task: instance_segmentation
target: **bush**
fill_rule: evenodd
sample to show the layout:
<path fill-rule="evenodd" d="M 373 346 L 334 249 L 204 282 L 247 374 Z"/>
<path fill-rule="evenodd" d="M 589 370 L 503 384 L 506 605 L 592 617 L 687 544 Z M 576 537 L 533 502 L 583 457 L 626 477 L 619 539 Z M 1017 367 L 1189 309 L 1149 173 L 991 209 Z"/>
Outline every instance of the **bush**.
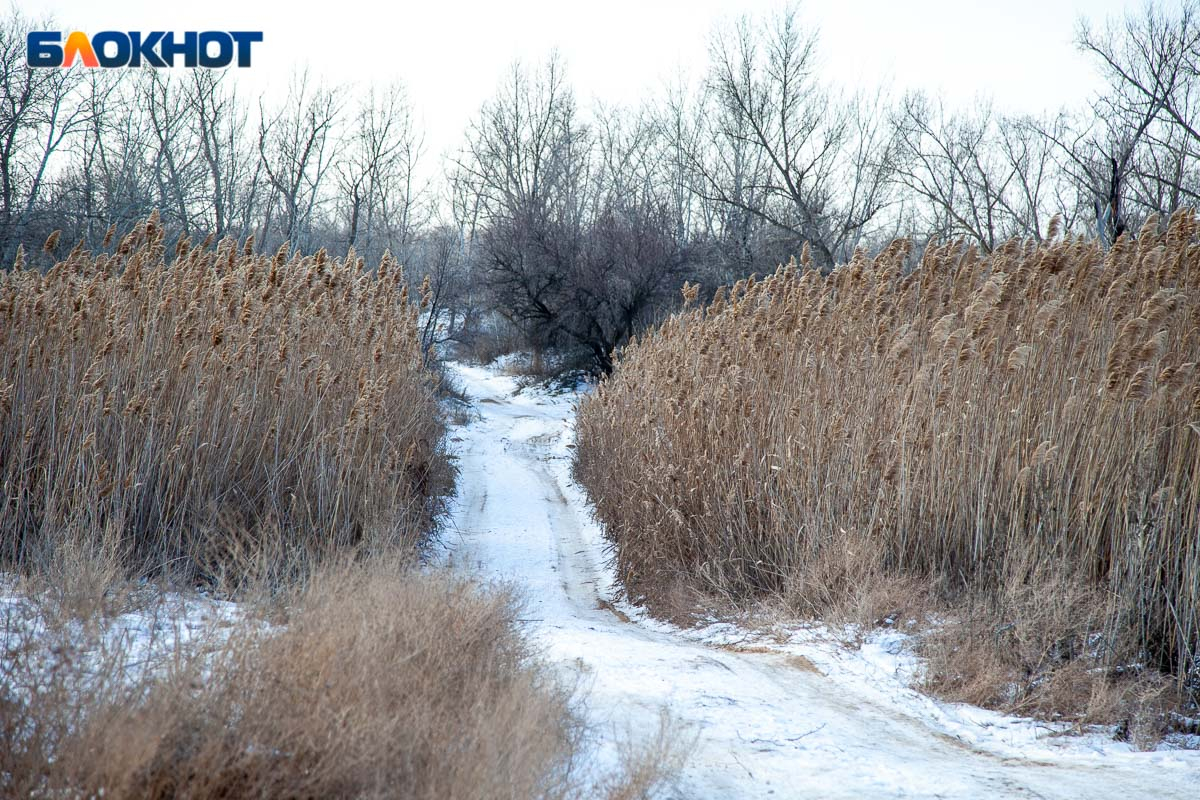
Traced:
<path fill-rule="evenodd" d="M 861 254 L 828 277 L 790 265 L 762 281 L 745 280 L 708 306 L 681 312 L 622 353 L 616 372 L 579 409 L 577 470 L 616 546 L 618 570 L 633 594 L 654 602 L 656 591 L 681 579 L 735 598 L 785 595 L 806 612 L 821 613 L 877 581 L 914 579 L 945 600 L 1045 585 L 1048 605 L 1060 574 L 1107 599 L 1085 640 L 1055 651 L 1083 653 L 1114 670 L 1135 661 L 1166 669 L 1195 687 L 1200 680 L 1200 342 L 1200 248 L 1195 215 L 1180 212 L 1161 235 L 1155 219 L 1105 253 L 1093 242 L 1070 238 L 1039 244 L 1011 241 L 988 256 L 959 244 L 929 247 L 916 270 L 904 273 L 911 244 L 899 240 L 873 260 Z"/>
<path fill-rule="evenodd" d="M 195 246 L 180 240 L 169 261 L 156 216 L 120 240 L 113 253 L 93 254 L 77 249 L 46 273 L 17 268 L 0 278 L 0 566 L 37 569 L 53 560 L 55 551 L 66 539 L 116 555 L 130 572 L 163 571 L 191 580 L 236 580 L 310 562 L 334 551 L 410 545 L 426 531 L 450 472 L 439 448 L 442 429 L 434 389 L 417 340 L 417 308 L 409 301 L 400 270 L 387 258 L 372 272 L 354 254 L 331 260 L 326 254 L 257 256 L 231 239 Z"/>
<path fill-rule="evenodd" d="M 560 798 L 587 794 L 582 785 L 583 729 L 572 707 L 573 687 L 533 657 L 517 623 L 519 606 L 504 594 L 486 593 L 461 580 L 413 573 L 388 560 L 373 559 L 368 566 L 321 568 L 288 605 L 286 625 L 274 629 L 249 620 L 236 625 L 223 641 L 212 637 L 172 650 L 164 665 L 136 668 L 121 647 L 101 658 L 76 635 L 65 635 L 49 661 L 38 656 L 46 634 L 17 644 L 9 635 L 0 698 L 0 794 L 13 797 L 46 796 L 136 798 L 385 797 L 426 798 Z M 613 776 L 614 786 L 630 786 L 639 776 Z"/>

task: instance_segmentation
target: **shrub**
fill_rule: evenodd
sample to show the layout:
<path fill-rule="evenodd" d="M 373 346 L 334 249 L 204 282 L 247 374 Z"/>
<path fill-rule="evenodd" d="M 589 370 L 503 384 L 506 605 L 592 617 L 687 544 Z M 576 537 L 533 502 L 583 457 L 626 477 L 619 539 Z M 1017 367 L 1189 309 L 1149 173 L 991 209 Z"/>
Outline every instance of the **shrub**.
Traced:
<path fill-rule="evenodd" d="M 321 567 L 287 605 L 286 625 L 272 629 L 251 621 L 239 623 L 225 635 L 171 648 L 165 664 L 134 665 L 122 645 L 101 655 L 67 627 L 50 661 L 38 656 L 47 634 L 20 642 L 6 636 L 9 655 L 0 666 L 0 794 L 13 797 L 48 796 L 139 798 L 382 797 L 429 798 L 562 798 L 589 794 L 583 785 L 584 729 L 573 708 L 573 687 L 533 654 L 518 625 L 519 607 L 508 595 L 483 592 L 469 583 L 444 576 L 416 574 L 385 558 L 354 567 Z M 609 775 L 613 788 L 647 784 L 632 768 L 628 776 Z"/>

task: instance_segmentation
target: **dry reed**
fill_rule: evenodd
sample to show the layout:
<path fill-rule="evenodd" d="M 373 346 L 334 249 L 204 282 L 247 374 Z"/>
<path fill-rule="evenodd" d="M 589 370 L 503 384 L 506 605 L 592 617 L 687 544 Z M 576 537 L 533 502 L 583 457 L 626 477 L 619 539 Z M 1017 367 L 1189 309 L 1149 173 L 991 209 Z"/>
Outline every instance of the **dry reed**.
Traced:
<path fill-rule="evenodd" d="M 786 595 L 803 611 L 820 614 L 864 582 L 913 578 L 944 600 L 1053 584 L 1065 574 L 1076 587 L 1092 592 L 1093 613 L 1082 649 L 1115 670 L 1135 660 L 1169 671 L 1194 690 L 1200 686 L 1200 250 L 1196 215 L 1180 212 L 1161 234 L 1156 219 L 1106 252 L 1091 241 L 1062 237 L 1042 245 L 1013 240 L 988 257 L 963 244 L 930 245 L 915 270 L 906 270 L 911 243 L 899 240 L 872 260 L 861 253 L 827 277 L 792 263 L 763 280 L 750 279 L 719 293 L 710 307 L 685 309 L 624 350 L 616 370 L 579 409 L 577 471 L 616 546 L 616 564 L 632 595 L 654 601 L 656 592 L 680 579 L 737 598 Z"/>
<path fill-rule="evenodd" d="M 417 337 L 417 303 L 409 300 L 401 271 L 388 257 L 372 272 L 352 252 L 345 257 L 289 255 L 285 246 L 273 256 L 252 255 L 252 242 L 178 242 L 168 248 L 155 215 L 120 240 L 110 253 L 91 254 L 78 247 L 46 273 L 22 268 L 0 274 L 0 565 L 34 571 L 54 561 L 54 552 L 67 540 L 116 557 L 131 573 L 166 572 L 191 580 L 218 581 L 262 577 L 346 548 L 384 550 L 395 544 L 409 545 L 430 528 L 430 516 L 450 474 L 439 445 L 443 425 Z"/>

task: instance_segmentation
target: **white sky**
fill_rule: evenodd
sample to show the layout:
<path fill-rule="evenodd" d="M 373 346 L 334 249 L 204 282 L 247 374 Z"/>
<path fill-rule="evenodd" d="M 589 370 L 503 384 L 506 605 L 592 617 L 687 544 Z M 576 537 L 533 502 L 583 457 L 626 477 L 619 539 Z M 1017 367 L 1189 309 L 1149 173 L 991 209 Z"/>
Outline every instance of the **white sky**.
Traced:
<path fill-rule="evenodd" d="M 569 76 L 580 99 L 633 104 L 683 74 L 697 79 L 705 68 L 707 39 L 715 23 L 746 13 L 779 8 L 777 0 L 609 0 L 584 4 L 575 0 L 437 0 L 382 2 L 335 0 L 312 4 L 223 0 L 173 4 L 156 0 L 17 0 L 16 6 L 31 16 L 51 12 L 63 28 L 85 30 L 263 30 L 264 42 L 254 45 L 254 65 L 237 76 L 249 90 L 283 93 L 290 72 L 307 64 L 315 76 L 336 83 L 404 81 L 422 124 L 431 161 L 457 146 L 466 124 L 495 89 L 504 69 L 516 59 L 537 63 L 555 47 L 566 60 Z M 950 105 L 968 104 L 977 96 L 991 97 L 1001 109 L 1034 113 L 1080 102 L 1099 86 L 1091 66 L 1071 45 L 1077 20 L 1082 13 L 1099 22 L 1141 1 L 1091 0 L 1087 3 L 1048 0 L 804 0 L 801 16 L 821 28 L 821 57 L 830 75 L 846 86 L 890 84 L 897 92 L 914 87 L 942 93 Z"/>

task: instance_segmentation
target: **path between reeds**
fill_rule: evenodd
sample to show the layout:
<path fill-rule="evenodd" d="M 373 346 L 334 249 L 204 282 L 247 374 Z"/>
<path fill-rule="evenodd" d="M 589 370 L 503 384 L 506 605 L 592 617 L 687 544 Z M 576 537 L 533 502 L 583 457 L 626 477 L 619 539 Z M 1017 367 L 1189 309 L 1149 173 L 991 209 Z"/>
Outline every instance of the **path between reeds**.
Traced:
<path fill-rule="evenodd" d="M 845 675 L 830 645 L 813 644 L 807 658 L 796 653 L 744 652 L 699 640 L 611 604 L 613 586 L 600 535 L 569 472 L 573 398 L 517 391 L 514 380 L 493 370 L 459 365 L 453 368 L 475 405 L 471 421 L 454 432 L 460 487 L 449 538 L 452 562 L 491 579 L 513 583 L 526 599 L 528 624 L 550 658 L 579 674 L 586 690 L 586 714 L 606 739 L 598 744 L 597 760 L 616 759 L 616 741 L 651 737 L 659 728 L 662 709 L 667 709 L 680 739 L 695 742 L 673 795 L 682 798 L 849 798 L 876 797 L 1191 798 L 1200 779 L 1200 754 L 1129 753 L 1102 746 L 1048 744 L 1038 740 L 1024 747 L 1031 726 L 1015 726 L 1010 734 L 996 729 L 998 716 L 979 711 L 980 724 L 994 729 L 977 736 L 959 726 L 934 722 L 941 704 L 876 680 L 847 654 Z"/>

